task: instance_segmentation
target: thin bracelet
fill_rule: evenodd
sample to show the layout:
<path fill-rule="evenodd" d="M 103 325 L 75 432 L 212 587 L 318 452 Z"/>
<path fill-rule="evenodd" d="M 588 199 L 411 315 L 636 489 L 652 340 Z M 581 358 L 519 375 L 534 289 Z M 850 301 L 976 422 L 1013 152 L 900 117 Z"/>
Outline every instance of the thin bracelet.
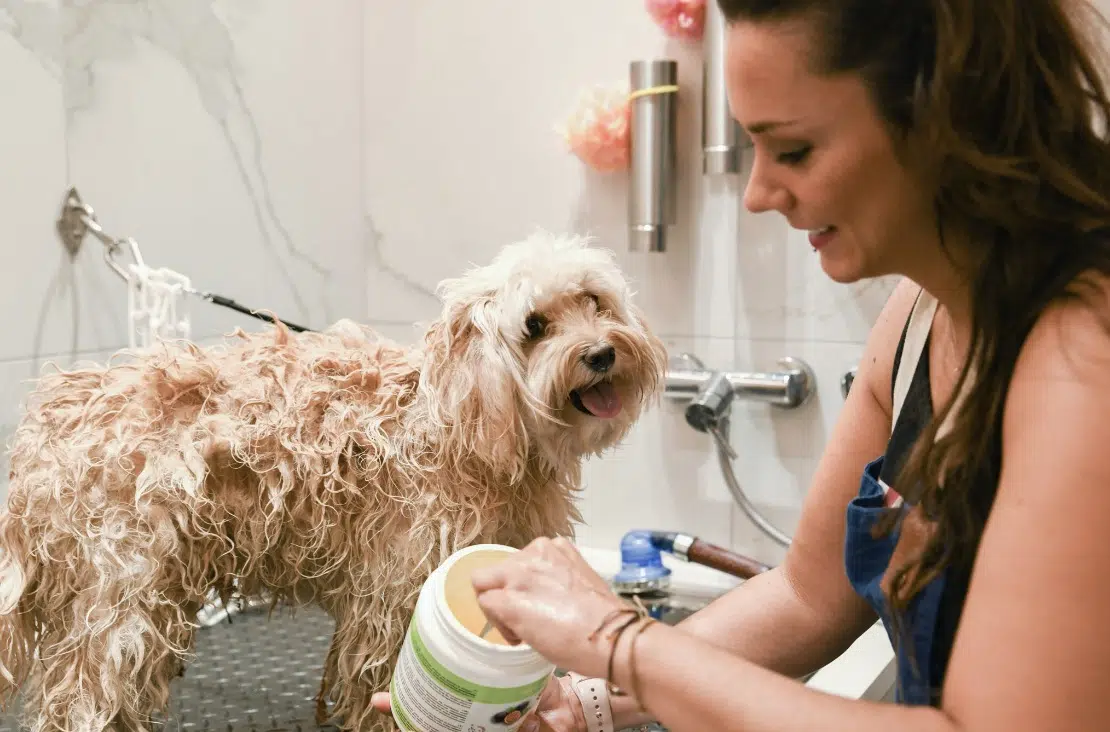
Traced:
<path fill-rule="evenodd" d="M 599 624 L 588 636 L 589 640 L 594 640 L 603 629 L 613 620 L 622 615 L 631 613 L 633 617 L 605 635 L 611 640 L 610 651 L 607 668 L 606 683 L 608 692 L 614 696 L 623 697 L 628 695 L 625 691 L 613 683 L 613 667 L 616 648 L 620 638 L 624 631 L 633 624 L 648 616 L 648 612 L 638 597 L 633 596 L 633 606 L 618 607 L 606 615 Z"/>
<path fill-rule="evenodd" d="M 616 696 L 628 696 L 628 694 L 615 685 L 613 672 L 616 650 L 625 630 L 635 624 L 639 625 L 630 641 L 629 650 L 629 672 L 633 695 L 641 711 L 647 711 L 643 704 L 639 683 L 638 675 L 635 668 L 635 645 L 640 635 L 647 627 L 658 621 L 648 616 L 638 616 L 623 624 L 616 632 L 617 636 L 614 640 L 610 654 L 607 679 Z"/>
<path fill-rule="evenodd" d="M 610 649 L 608 662 L 606 679 L 610 686 L 610 689 L 619 696 L 626 696 L 625 692 L 615 685 L 614 678 L 614 663 L 617 647 L 625 630 L 634 624 L 640 622 L 641 617 L 637 615 L 624 622 L 612 635 L 613 639 Z"/>
<path fill-rule="evenodd" d="M 642 702 L 643 697 L 641 692 L 636 662 L 636 643 L 644 631 L 658 621 L 650 616 L 643 619 L 630 642 L 629 653 L 629 669 L 633 695 L 642 711 L 647 711 Z"/>

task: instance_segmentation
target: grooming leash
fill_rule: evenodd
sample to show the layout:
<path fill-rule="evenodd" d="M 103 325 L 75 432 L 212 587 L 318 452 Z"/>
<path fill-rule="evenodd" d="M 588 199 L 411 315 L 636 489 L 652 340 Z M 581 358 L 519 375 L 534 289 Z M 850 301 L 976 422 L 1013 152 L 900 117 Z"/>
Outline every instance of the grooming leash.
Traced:
<path fill-rule="evenodd" d="M 152 270 L 145 265 L 137 243 L 132 237 L 118 238 L 107 234 L 100 224 L 92 207 L 83 201 L 74 187 L 67 194 L 56 228 L 71 257 L 76 255 L 85 236 L 91 234 L 105 246 L 104 257 L 109 267 L 132 288 L 139 282 L 148 282 L 152 272 L 173 283 L 171 289 L 270 323 L 279 322 L 294 332 L 315 332 L 310 328 L 279 318 L 268 313 L 241 304 L 231 298 L 211 292 L 195 289 L 185 277 L 165 268 Z M 120 261 L 125 251 L 130 255 L 131 263 L 125 264 Z"/>

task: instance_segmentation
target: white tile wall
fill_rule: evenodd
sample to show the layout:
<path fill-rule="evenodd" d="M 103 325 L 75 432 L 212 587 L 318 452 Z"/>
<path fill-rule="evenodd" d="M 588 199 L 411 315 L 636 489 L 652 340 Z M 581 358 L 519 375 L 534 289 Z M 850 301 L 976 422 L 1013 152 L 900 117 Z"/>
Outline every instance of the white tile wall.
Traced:
<path fill-rule="evenodd" d="M 378 269 L 371 272 L 370 317 L 393 321 L 436 312 L 426 292 L 439 279 L 537 226 L 596 234 L 601 244 L 617 250 L 652 322 L 675 354 L 688 350 L 718 369 L 771 370 L 783 355 L 804 358 L 816 372 L 819 389 L 813 401 L 795 412 L 749 402 L 736 404 L 733 431 L 738 479 L 758 506 L 790 532 L 813 470 L 840 406 L 839 378 L 856 360 L 869 327 L 890 291 L 889 281 L 843 287 L 825 278 L 802 234 L 791 234 L 778 216 L 752 216 L 741 208 L 742 177 L 704 178 L 700 173 L 701 48 L 664 38 L 637 2 L 596 3 L 585 0 L 539 5 L 500 0 L 465 3 L 437 0 L 365 6 L 365 201 L 376 231 Z M 782 549 L 766 538 L 733 506 L 710 439 L 685 425 L 680 405 L 665 404 L 645 417 L 623 448 L 588 465 L 580 540 L 587 545 L 614 547 L 630 528 L 682 529 L 774 562 Z M 679 215 L 666 253 L 629 253 L 626 241 L 625 176 L 594 174 L 565 151 L 551 127 L 567 113 L 582 87 L 626 80 L 629 60 L 667 56 L 679 61 Z"/>
<path fill-rule="evenodd" d="M 819 390 L 813 402 L 794 412 L 758 404 L 737 403 L 733 429 L 739 479 L 757 503 L 790 530 L 820 450 L 840 407 L 839 376 L 852 365 L 890 283 L 843 287 L 825 279 L 806 243 L 774 216 L 752 216 L 741 210 L 742 179 L 704 179 L 699 171 L 700 48 L 665 39 L 636 1 L 525 3 L 509 0 L 393 2 L 263 0 L 135 0 L 0 0 L 0 91 L 5 109 L 0 134 L 0 300 L 7 315 L 0 347 L 0 437 L 15 423 L 25 383 L 47 359 L 103 358 L 126 343 L 124 285 L 103 265 L 101 245 L 90 237 L 76 260 L 66 258 L 52 226 L 67 187 L 76 186 L 112 233 L 137 237 L 149 264 L 181 270 L 200 286 L 317 328 L 342 315 L 367 319 L 402 340 L 415 337 L 411 323 L 436 316 L 435 283 L 538 227 L 591 233 L 619 253 L 652 323 L 674 352 L 691 351 L 716 368 L 769 370 L 782 355 L 804 358 L 816 372 Z M 630 527 L 681 528 L 774 562 L 780 553 L 734 508 L 708 438 L 685 426 L 680 407 L 666 403 L 648 415 L 621 449 L 588 465 L 580 538 L 586 544 L 611 548 Z M 624 176 L 592 174 L 564 150 L 553 130 L 584 86 L 624 81 L 629 60 L 664 55 L 679 60 L 680 214 L 665 254 L 627 252 Z M 235 326 L 260 327 L 260 323 L 200 302 L 190 304 L 196 337 L 207 339 Z"/>

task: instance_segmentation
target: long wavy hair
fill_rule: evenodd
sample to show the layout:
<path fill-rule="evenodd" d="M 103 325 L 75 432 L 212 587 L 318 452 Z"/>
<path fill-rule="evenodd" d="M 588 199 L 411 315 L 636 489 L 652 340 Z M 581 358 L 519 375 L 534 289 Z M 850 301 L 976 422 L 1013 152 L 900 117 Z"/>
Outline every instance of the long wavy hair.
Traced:
<path fill-rule="evenodd" d="M 1087 2 L 1063 0 L 718 0 L 727 22 L 807 20 L 815 32 L 813 67 L 821 73 L 859 73 L 904 160 L 933 193 L 941 237 L 950 223 L 970 233 L 969 251 L 960 256 L 971 291 L 972 334 L 968 358 L 953 393 L 968 389 L 948 432 L 937 440 L 937 430 L 954 405 L 939 409 L 907 459 L 898 482 L 911 487 L 931 525 L 928 540 L 918 554 L 891 574 L 889 601 L 896 625 L 917 593 L 948 566 L 969 572 L 998 482 L 1001 457 L 1001 423 L 1009 384 L 1022 344 L 1043 311 L 1053 302 L 1093 295 L 1098 277 L 1110 275 L 1110 237 L 1095 233 L 1110 227 L 1110 145 L 1104 136 L 1110 121 L 1110 107 L 1094 33 L 1106 26 L 1102 17 Z M 876 527 L 878 535 L 893 531 L 899 518 L 892 512 Z"/>

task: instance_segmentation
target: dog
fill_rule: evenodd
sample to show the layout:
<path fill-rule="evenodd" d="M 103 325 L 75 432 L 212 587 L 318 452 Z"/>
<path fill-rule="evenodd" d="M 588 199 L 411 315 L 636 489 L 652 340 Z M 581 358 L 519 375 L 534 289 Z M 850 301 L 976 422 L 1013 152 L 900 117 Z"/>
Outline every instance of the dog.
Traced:
<path fill-rule="evenodd" d="M 491 263 L 439 284 L 442 310 L 417 347 L 405 348 L 345 319 L 322 332 L 292 333 L 280 323 L 256 335 L 237 330 L 216 346 L 169 342 L 113 361 L 43 374 L 34 386 L 12 442 L 8 510 L 0 516 L 0 702 L 24 695 L 25 722 L 33 730 L 147 730 L 167 708 L 172 682 L 188 666 L 199 612 L 211 590 L 272 598 L 293 607 L 315 602 L 335 623 L 317 702 L 318 719 L 352 729 L 395 729 L 391 719 L 370 709 L 371 693 L 386 689 L 422 584 L 439 563 L 458 548 L 482 541 L 521 547 L 538 536 L 572 536 L 583 460 L 620 443 L 659 391 L 666 362 L 665 346 L 649 329 L 612 254 L 579 237 L 540 232 L 504 248 Z"/>

